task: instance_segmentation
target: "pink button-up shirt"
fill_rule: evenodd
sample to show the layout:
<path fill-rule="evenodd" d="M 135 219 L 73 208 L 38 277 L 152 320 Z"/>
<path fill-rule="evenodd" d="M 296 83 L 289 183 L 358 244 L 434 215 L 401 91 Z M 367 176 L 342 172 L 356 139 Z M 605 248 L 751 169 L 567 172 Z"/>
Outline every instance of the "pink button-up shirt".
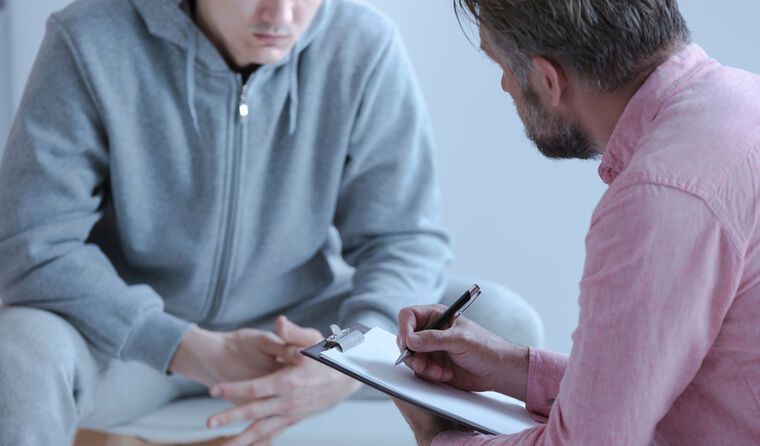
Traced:
<path fill-rule="evenodd" d="M 570 357 L 540 350 L 531 350 L 526 407 L 545 423 L 514 435 L 490 436 L 451 432 L 438 434 L 433 445 L 691 445 L 760 445 L 760 201 L 760 76 L 719 65 L 693 43 L 666 61 L 650 77 L 629 102 L 612 135 L 600 167 L 601 178 L 610 185 L 594 212 L 586 242 L 587 256 L 581 287 L 579 324 L 573 335 L 574 344 Z"/>

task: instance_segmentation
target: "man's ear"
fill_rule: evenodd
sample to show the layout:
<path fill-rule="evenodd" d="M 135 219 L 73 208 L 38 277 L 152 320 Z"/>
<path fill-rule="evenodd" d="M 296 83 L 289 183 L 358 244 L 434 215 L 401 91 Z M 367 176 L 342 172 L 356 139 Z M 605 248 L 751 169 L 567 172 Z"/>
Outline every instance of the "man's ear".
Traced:
<path fill-rule="evenodd" d="M 531 58 L 534 68 L 533 72 L 535 77 L 534 87 L 539 95 L 547 100 L 549 104 L 555 107 L 559 105 L 568 82 L 568 80 L 563 70 L 555 63 L 541 56 L 535 56 Z"/>

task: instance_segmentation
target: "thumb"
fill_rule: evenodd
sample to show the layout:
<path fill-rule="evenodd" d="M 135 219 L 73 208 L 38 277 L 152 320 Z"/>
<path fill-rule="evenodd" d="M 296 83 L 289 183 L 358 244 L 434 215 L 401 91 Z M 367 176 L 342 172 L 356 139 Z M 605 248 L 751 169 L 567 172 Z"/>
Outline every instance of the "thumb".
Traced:
<path fill-rule="evenodd" d="M 322 336 L 316 329 L 302 327 L 288 320 L 283 314 L 277 317 L 275 324 L 275 333 L 279 336 L 286 342 L 290 344 L 294 344 L 307 347 L 313 345 L 322 340 Z"/>

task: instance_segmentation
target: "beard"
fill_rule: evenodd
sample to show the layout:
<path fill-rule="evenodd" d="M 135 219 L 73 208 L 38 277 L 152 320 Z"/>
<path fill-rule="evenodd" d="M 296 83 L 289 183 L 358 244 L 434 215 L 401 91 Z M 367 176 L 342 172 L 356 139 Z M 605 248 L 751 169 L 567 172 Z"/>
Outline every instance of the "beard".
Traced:
<path fill-rule="evenodd" d="M 529 87 L 522 90 L 523 102 L 523 107 L 516 107 L 519 115 L 524 123 L 526 134 L 544 156 L 553 159 L 580 159 L 585 160 L 598 158 L 601 152 L 587 132 L 577 124 L 564 118 L 552 115 L 541 103 L 539 96 Z"/>

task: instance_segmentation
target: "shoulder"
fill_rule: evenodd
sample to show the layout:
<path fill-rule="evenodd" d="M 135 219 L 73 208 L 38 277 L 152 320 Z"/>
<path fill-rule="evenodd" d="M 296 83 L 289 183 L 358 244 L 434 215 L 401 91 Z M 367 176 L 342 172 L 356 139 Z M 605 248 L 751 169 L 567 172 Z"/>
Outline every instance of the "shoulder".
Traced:
<path fill-rule="evenodd" d="M 69 32 L 77 35 L 88 32 L 93 33 L 97 31 L 103 32 L 110 28 L 112 33 L 117 32 L 113 27 L 120 22 L 124 28 L 124 20 L 138 18 L 130 1 L 122 0 L 77 0 L 58 12 L 52 14 L 51 19 Z"/>
<path fill-rule="evenodd" d="M 662 182 L 674 187 L 679 187 L 708 200 L 746 163 L 751 163 L 760 147 L 760 76 L 714 63 L 699 75 L 685 83 L 666 100 L 646 130 L 627 171 L 628 179 L 634 181 L 639 178 L 648 181 Z"/>
<path fill-rule="evenodd" d="M 719 218 L 736 233 L 745 233 L 749 221 L 755 219 L 758 190 L 757 172 L 760 172 L 760 76 L 713 63 L 708 68 L 683 85 L 667 99 L 648 128 L 628 166 L 611 187 L 611 191 L 624 189 L 637 184 L 657 184 L 685 192 L 703 200 Z"/>
<path fill-rule="evenodd" d="M 330 10 L 330 25 L 328 31 L 331 34 L 341 35 L 345 37 L 349 36 L 360 39 L 365 45 L 375 42 L 389 39 L 396 31 L 395 25 L 390 18 L 369 4 L 355 0 L 329 0 L 327 6 Z"/>
<path fill-rule="evenodd" d="M 336 63 L 346 63 L 356 65 L 365 65 L 370 64 L 391 48 L 400 46 L 400 38 L 395 25 L 392 20 L 370 5 L 356 0 L 325 0 L 323 7 L 325 8 L 321 32 L 312 44 L 321 55 L 330 58 Z"/>
<path fill-rule="evenodd" d="M 78 47 L 105 47 L 111 51 L 128 50 L 126 42 L 134 42 L 135 34 L 146 29 L 130 0 L 77 0 L 65 8 L 51 15 L 49 19 L 48 32 L 63 34 L 68 41 Z"/>

